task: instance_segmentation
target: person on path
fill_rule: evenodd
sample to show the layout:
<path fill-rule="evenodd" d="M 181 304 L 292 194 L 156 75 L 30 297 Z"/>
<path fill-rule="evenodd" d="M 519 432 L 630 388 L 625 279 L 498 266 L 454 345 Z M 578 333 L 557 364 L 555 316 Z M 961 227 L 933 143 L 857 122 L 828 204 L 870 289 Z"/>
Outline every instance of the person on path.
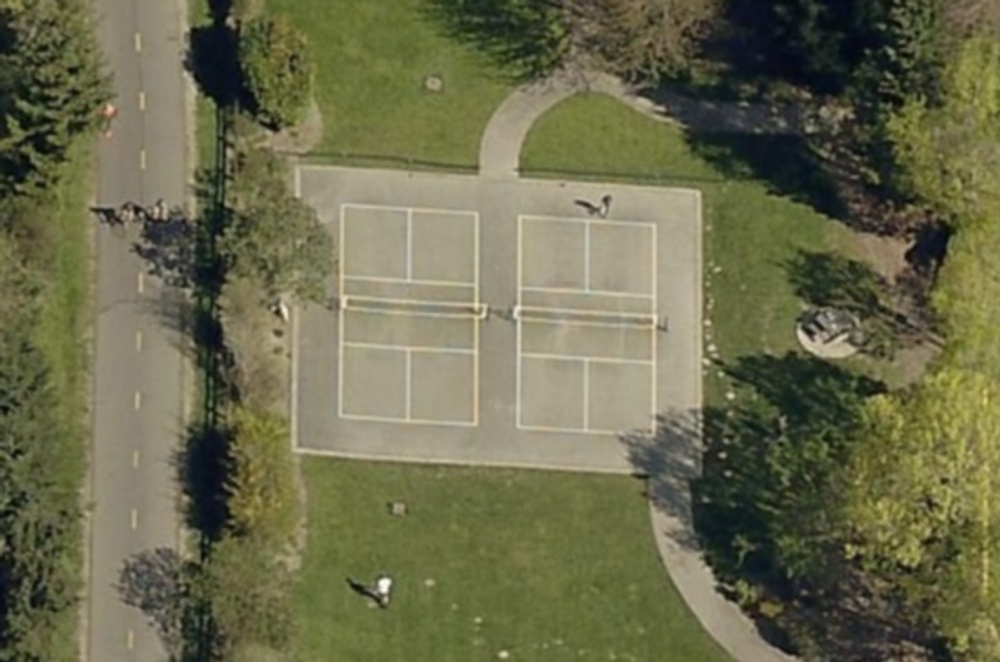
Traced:
<path fill-rule="evenodd" d="M 112 123 L 118 114 L 118 109 L 114 105 L 110 103 L 105 103 L 101 110 L 102 126 L 102 131 L 105 137 L 111 138 L 112 134 Z"/>

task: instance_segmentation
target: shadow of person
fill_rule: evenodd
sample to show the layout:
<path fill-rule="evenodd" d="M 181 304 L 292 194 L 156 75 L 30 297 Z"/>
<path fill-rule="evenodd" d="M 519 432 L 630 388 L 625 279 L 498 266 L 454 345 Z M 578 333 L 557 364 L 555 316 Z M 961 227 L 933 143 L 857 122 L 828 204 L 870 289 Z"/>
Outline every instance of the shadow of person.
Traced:
<path fill-rule="evenodd" d="M 356 593 L 373 601 L 377 606 L 381 606 L 382 601 L 379 595 L 371 587 L 347 577 L 346 581 L 349 587 Z"/>

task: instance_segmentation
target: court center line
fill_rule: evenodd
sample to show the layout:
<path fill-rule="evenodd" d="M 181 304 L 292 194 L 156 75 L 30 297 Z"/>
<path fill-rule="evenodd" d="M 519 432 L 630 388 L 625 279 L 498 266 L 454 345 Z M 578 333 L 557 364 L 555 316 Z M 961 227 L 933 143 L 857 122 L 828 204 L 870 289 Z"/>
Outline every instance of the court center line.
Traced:
<path fill-rule="evenodd" d="M 144 293 L 145 279 L 144 272 L 140 270 L 137 273 L 137 292 L 140 294 Z"/>
<path fill-rule="evenodd" d="M 136 53 L 142 53 L 142 37 L 140 32 L 134 32 L 134 49 Z"/>
<path fill-rule="evenodd" d="M 141 392 L 137 390 L 134 393 L 133 401 L 134 409 L 137 411 L 141 409 L 142 401 L 142 396 Z"/>
<path fill-rule="evenodd" d="M 138 91 L 138 107 L 140 112 L 146 111 L 146 96 L 144 91 Z"/>
<path fill-rule="evenodd" d="M 138 523 L 138 512 L 136 509 L 132 509 L 131 512 L 130 521 L 131 529 L 136 531 Z"/>
<path fill-rule="evenodd" d="M 139 466 L 140 457 L 140 453 L 138 450 L 134 450 L 132 456 L 132 463 L 133 469 L 137 469 Z"/>
<path fill-rule="evenodd" d="M 140 170 L 146 170 L 147 166 L 147 154 L 144 148 L 139 151 L 139 164 Z"/>
<path fill-rule="evenodd" d="M 137 352 L 141 352 L 143 348 L 143 334 L 141 330 L 136 331 L 135 338 L 135 348 Z"/>
<path fill-rule="evenodd" d="M 126 646 L 128 650 L 133 650 L 135 645 L 135 634 L 133 629 L 128 629 L 126 636 Z"/>

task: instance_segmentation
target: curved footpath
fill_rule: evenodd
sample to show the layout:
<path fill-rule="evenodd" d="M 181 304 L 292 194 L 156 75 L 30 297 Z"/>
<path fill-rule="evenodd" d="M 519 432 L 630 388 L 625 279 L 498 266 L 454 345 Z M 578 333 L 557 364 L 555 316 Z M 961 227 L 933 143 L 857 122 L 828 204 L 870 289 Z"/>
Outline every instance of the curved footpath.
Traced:
<path fill-rule="evenodd" d="M 670 577 L 690 609 L 705 629 L 733 658 L 742 662 L 787 662 L 794 659 L 771 646 L 761 638 L 753 622 L 733 603 L 725 599 L 716 589 L 716 581 L 699 550 L 689 543 L 695 538 L 689 513 L 679 516 L 662 508 L 663 499 L 657 498 L 649 501 L 653 532 L 658 550 Z M 661 105 L 637 96 L 617 78 L 603 74 L 572 74 L 561 72 L 548 79 L 517 88 L 495 111 L 484 132 L 479 154 L 480 176 L 492 178 L 518 178 L 520 151 L 527 133 L 538 118 L 557 103 L 579 92 L 596 92 L 608 94 L 658 120 L 674 121 L 670 111 L 683 105 L 690 111 L 697 106 L 698 101 L 669 98 Z M 783 117 L 772 123 L 754 116 L 753 110 L 743 106 L 721 109 L 714 103 L 707 113 L 691 112 L 691 117 L 709 118 L 715 111 L 716 128 L 741 128 L 750 132 L 791 132 L 801 130 L 801 124 Z M 700 457 L 684 457 L 677 460 L 690 466 L 700 466 Z M 683 444 L 690 455 L 700 454 L 700 441 L 695 444 Z M 697 120 L 689 123 L 682 113 L 676 113 L 682 124 L 695 124 Z M 689 503 L 688 495 L 678 495 L 676 502 Z M 648 476 L 651 482 L 668 483 L 655 476 Z"/>

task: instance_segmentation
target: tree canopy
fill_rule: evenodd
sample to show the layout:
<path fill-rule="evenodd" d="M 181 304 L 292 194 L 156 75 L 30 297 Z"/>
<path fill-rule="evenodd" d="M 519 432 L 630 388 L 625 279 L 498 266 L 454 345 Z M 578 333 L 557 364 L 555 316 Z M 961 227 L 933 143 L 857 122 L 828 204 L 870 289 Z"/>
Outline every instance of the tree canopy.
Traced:
<path fill-rule="evenodd" d="M 303 119 L 312 95 L 314 66 L 305 34 L 298 30 L 285 16 L 256 16 L 243 23 L 240 34 L 239 49 L 239 59 L 248 91 L 254 103 L 254 112 L 266 126 L 279 129 L 296 124 Z"/>

